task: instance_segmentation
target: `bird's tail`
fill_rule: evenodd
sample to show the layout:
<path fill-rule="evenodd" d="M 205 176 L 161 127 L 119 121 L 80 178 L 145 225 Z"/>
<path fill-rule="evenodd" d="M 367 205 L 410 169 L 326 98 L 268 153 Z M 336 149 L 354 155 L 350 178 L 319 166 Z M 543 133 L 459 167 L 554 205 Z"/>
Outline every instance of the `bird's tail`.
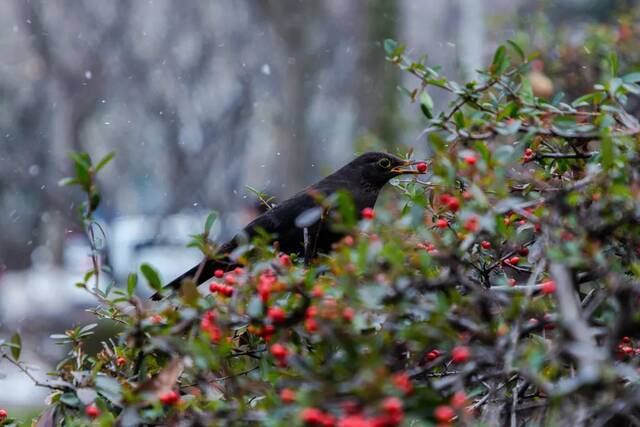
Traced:
<path fill-rule="evenodd" d="M 226 272 L 238 266 L 236 263 L 225 257 L 226 258 L 211 260 L 207 260 L 202 263 L 196 265 L 166 285 L 161 292 L 157 292 L 151 296 L 151 299 L 156 301 L 161 299 L 165 296 L 163 291 L 178 290 L 181 286 L 184 279 L 193 279 L 199 285 L 213 277 L 216 270 L 220 269 Z"/>

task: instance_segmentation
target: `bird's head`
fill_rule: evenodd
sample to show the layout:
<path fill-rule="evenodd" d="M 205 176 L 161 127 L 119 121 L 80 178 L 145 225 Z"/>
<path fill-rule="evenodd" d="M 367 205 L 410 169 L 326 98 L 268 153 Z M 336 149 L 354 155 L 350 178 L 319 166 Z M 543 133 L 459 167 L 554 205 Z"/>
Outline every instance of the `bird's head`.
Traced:
<path fill-rule="evenodd" d="M 421 173 L 412 167 L 416 162 L 405 160 L 391 154 L 379 152 L 368 152 L 358 157 L 345 167 L 360 175 L 364 181 L 375 186 L 381 187 L 392 178 L 404 174 L 416 174 Z"/>

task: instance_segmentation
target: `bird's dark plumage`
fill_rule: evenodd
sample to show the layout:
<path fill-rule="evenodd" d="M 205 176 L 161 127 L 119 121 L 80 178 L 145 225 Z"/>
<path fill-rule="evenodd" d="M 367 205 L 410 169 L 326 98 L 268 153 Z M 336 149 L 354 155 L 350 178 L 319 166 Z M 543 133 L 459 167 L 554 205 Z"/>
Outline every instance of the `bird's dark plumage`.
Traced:
<path fill-rule="evenodd" d="M 337 242 L 342 236 L 332 230 L 329 221 L 324 221 L 325 215 L 311 215 L 312 224 L 296 225 L 296 221 L 304 212 L 310 212 L 315 208 L 319 208 L 316 195 L 330 196 L 340 190 L 346 191 L 352 198 L 358 213 L 368 207 L 373 208 L 379 193 L 383 186 L 393 177 L 406 173 L 417 173 L 417 171 L 409 167 L 412 163 L 390 154 L 377 152 L 369 152 L 358 157 L 337 171 L 286 200 L 272 209 L 259 216 L 246 226 L 241 234 L 250 239 L 261 229 L 275 236 L 282 252 L 313 256 L 317 252 L 324 253 L 329 252 L 333 243 Z M 194 267 L 169 283 L 166 288 L 178 289 L 185 278 L 193 278 L 199 285 L 212 277 L 216 269 L 227 271 L 235 266 L 234 262 L 226 256 L 216 260 L 209 260 Z M 217 249 L 219 254 L 230 254 L 238 245 L 239 235 Z M 305 232 L 303 227 L 307 227 L 307 243 L 305 247 Z M 161 294 L 157 293 L 151 298 L 156 299 L 161 298 Z M 305 254 L 305 249 L 313 252 Z"/>

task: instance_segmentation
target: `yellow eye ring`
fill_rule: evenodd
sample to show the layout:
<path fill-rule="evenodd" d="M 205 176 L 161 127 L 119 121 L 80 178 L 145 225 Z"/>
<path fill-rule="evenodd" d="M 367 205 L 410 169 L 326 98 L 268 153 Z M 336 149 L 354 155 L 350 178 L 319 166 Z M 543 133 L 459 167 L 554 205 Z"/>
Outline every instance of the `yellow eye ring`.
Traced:
<path fill-rule="evenodd" d="M 381 167 L 387 169 L 391 166 L 391 161 L 387 158 L 382 158 L 376 163 Z"/>

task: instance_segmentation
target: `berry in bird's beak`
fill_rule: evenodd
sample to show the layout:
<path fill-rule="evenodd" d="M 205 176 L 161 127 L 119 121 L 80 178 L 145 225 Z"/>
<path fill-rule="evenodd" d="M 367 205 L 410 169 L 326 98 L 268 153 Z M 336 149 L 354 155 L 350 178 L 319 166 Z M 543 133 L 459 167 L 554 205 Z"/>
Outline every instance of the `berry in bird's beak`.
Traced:
<path fill-rule="evenodd" d="M 399 174 L 419 174 L 425 172 L 427 166 L 425 162 L 417 162 L 405 161 L 401 166 L 397 166 L 391 169 L 391 172 Z M 413 165 L 417 165 L 417 169 L 412 168 Z"/>

